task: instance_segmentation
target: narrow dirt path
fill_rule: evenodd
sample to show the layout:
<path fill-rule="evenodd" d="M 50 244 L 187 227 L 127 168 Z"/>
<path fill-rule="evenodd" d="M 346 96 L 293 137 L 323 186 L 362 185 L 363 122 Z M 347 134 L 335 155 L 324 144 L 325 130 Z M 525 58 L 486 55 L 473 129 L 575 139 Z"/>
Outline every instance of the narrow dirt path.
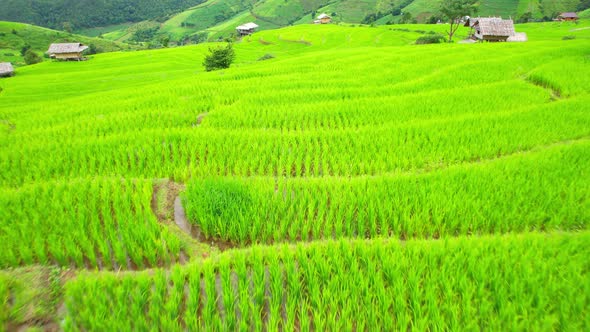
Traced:
<path fill-rule="evenodd" d="M 189 221 L 182 203 L 180 194 L 186 187 L 182 184 L 173 182 L 166 179 L 161 179 L 155 182 L 152 198 L 151 207 L 153 212 L 161 223 L 167 226 L 178 236 L 186 242 L 193 245 L 189 250 L 193 253 L 188 255 L 193 257 L 195 253 L 202 255 L 205 258 L 209 256 L 211 252 L 216 250 L 223 251 L 233 248 L 238 247 L 236 244 L 218 239 L 206 239 L 203 235 L 199 226 L 194 224 Z M 181 259 L 185 262 L 189 259 Z"/>

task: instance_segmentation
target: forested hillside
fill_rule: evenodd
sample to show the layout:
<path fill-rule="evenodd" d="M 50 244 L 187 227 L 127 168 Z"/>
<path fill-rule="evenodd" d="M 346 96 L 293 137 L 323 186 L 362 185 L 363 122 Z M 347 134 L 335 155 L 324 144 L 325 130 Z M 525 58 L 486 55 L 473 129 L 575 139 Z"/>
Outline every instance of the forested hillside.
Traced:
<path fill-rule="evenodd" d="M 53 28 L 61 29 L 65 27 L 79 28 L 104 26 L 126 22 L 134 22 L 162 17 L 181 11 L 204 1 L 202 0 L 103 0 L 99 1 L 93 0 L 2 0 L 0 10 L 0 20 L 23 22 Z"/>
<path fill-rule="evenodd" d="M 3 0 L 3 4 L 0 8 L 0 20 L 23 22 L 62 30 L 101 27 L 117 24 L 149 20 L 164 23 L 165 27 L 162 31 L 171 31 L 177 35 L 188 34 L 208 29 L 216 31 L 226 23 L 247 19 L 259 21 L 263 27 L 272 28 L 311 21 L 316 13 L 323 12 L 333 15 L 335 20 L 351 23 L 398 23 L 402 20 L 423 22 L 436 18 L 440 0 L 251 0 L 49 0 Z M 479 14 L 486 16 L 500 15 L 520 18 L 547 19 L 562 11 L 581 11 L 590 8 L 590 0 L 480 0 L 479 5 Z"/>

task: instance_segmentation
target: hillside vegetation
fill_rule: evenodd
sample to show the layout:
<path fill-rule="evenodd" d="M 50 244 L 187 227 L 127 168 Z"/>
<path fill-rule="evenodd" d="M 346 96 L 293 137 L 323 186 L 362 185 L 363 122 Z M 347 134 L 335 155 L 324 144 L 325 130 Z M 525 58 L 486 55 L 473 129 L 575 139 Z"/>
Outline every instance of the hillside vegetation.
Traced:
<path fill-rule="evenodd" d="M 200 42 L 233 35 L 236 26 L 251 21 L 255 22 L 260 26 L 260 30 L 272 29 L 297 24 L 310 24 L 318 14 L 324 12 L 333 16 L 333 22 L 376 24 L 390 24 L 399 23 L 403 13 L 409 13 L 412 19 L 419 22 L 436 21 L 441 18 L 438 12 L 440 0 L 370 0 L 366 1 L 350 0 L 339 0 L 328 2 L 317 0 L 308 1 L 256 0 L 208 0 L 197 6 L 178 14 L 163 22 L 153 35 L 161 37 L 166 36 L 174 41 L 187 42 Z M 511 17 L 515 20 L 550 20 L 560 12 L 586 9 L 590 4 L 578 0 L 554 1 L 524 0 L 480 0 L 478 15 L 486 16 L 496 16 Z M 114 40 L 125 40 L 142 27 L 131 27 L 104 36 Z"/>
<path fill-rule="evenodd" d="M 80 42 L 89 45 L 93 45 L 97 52 L 110 52 L 131 49 L 132 46 L 107 40 L 72 34 L 26 24 L 10 22 L 0 22 L 0 62 L 11 62 L 17 65 L 24 65 L 21 51 L 25 46 L 29 46 L 40 55 L 46 52 L 51 43 L 62 42 Z"/>
<path fill-rule="evenodd" d="M 246 22 L 253 21 L 260 25 L 261 30 L 278 28 L 296 24 L 310 24 L 319 13 L 325 12 L 332 15 L 335 22 L 374 24 L 388 24 L 399 23 L 404 12 L 411 15 L 410 23 L 414 20 L 423 23 L 440 19 L 438 11 L 440 0 L 291 0 L 212 0 L 150 1 L 126 0 L 87 1 L 59 0 L 55 1 L 37 0 L 27 1 L 7 0 L 0 12 L 0 19 L 30 23 L 60 30 L 69 29 L 91 36 L 103 34 L 105 38 L 118 41 L 134 40 L 160 43 L 160 39 L 169 39 L 175 42 L 185 43 L 189 42 L 196 43 L 228 36 L 235 32 L 235 27 Z M 582 11 L 590 8 L 590 2 L 585 0 L 480 0 L 478 15 L 511 17 L 516 20 L 550 20 L 563 11 Z"/>
<path fill-rule="evenodd" d="M 104 26 L 129 22 L 134 22 L 161 17 L 184 10 L 201 2 L 203 0 L 105 0 L 101 1 L 87 0 L 32 0 L 28 1 L 16 0 L 4 0 L 0 12 L 0 20 L 5 20 L 29 23 L 56 29 L 62 29 L 65 22 L 73 28 L 83 28 Z"/>

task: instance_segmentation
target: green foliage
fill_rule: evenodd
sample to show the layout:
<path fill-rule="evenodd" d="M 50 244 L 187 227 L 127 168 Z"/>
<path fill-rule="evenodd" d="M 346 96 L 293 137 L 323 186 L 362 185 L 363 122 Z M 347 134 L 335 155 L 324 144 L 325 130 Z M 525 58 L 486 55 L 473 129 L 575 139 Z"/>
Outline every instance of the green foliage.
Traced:
<path fill-rule="evenodd" d="M 203 62 L 203 66 L 205 67 L 206 71 L 210 71 L 229 68 L 231 64 L 235 58 L 235 52 L 232 43 L 228 42 L 225 47 L 209 47 L 209 54 L 207 54 Z"/>
<path fill-rule="evenodd" d="M 30 65 L 39 63 L 43 61 L 42 57 L 40 56 L 34 51 L 30 49 L 29 49 L 25 52 L 24 56 L 24 60 L 27 65 Z"/>
<path fill-rule="evenodd" d="M 140 29 L 134 32 L 133 35 L 129 40 L 130 41 L 141 42 L 145 42 L 152 41 L 156 35 L 158 33 L 159 29 L 158 27 L 148 27 L 146 28 Z"/>
<path fill-rule="evenodd" d="M 31 49 L 31 46 L 27 44 L 28 45 L 23 46 L 20 51 L 21 55 L 24 56 L 27 52 L 27 51 Z"/>
<path fill-rule="evenodd" d="M 276 57 L 272 54 L 268 53 L 264 55 L 258 59 L 258 61 L 262 61 L 272 59 L 273 59 Z"/>
<path fill-rule="evenodd" d="M 202 2 L 202 0 L 107 0 L 103 1 L 85 0 L 56 0 L 52 1 L 40 0 L 23 1 L 17 0 L 10 0 L 3 4 L 3 9 L 0 13 L 0 20 L 7 20 L 30 23 L 42 26 L 58 29 L 66 29 L 104 26 L 128 22 L 136 22 L 152 18 L 164 16 L 189 8 Z"/>
<path fill-rule="evenodd" d="M 419 38 L 416 40 L 416 44 L 435 44 L 442 43 L 446 42 L 446 38 L 442 35 L 438 34 L 429 34 Z"/>
<path fill-rule="evenodd" d="M 447 19 L 447 22 L 449 22 L 449 29 L 447 33 L 449 37 L 449 42 L 452 42 L 453 37 L 456 31 L 461 24 L 460 21 L 461 18 L 467 16 L 473 16 L 477 11 L 477 0 L 443 0 L 439 9 L 442 16 Z"/>

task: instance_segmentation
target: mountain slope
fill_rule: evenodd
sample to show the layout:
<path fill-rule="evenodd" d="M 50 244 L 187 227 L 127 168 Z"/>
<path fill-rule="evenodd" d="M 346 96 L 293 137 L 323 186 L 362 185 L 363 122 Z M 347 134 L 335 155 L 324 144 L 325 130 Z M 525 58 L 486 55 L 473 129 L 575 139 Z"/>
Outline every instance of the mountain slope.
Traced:
<path fill-rule="evenodd" d="M 333 22 L 360 23 L 372 23 L 383 24 L 399 21 L 402 12 L 408 12 L 420 22 L 425 22 L 431 17 L 437 15 L 441 0 L 334 0 L 326 2 L 325 0 L 297 0 L 293 1 L 273 0 L 210 0 L 174 16 L 163 24 L 159 32 L 167 34 L 174 40 L 203 31 L 210 33 L 209 37 L 215 38 L 231 34 L 236 26 L 249 21 L 253 21 L 260 25 L 261 30 L 296 24 L 310 24 L 318 14 L 323 12 L 333 15 Z M 497 16 L 519 18 L 526 13 L 530 13 L 531 17 L 537 19 L 552 17 L 558 12 L 575 10 L 582 1 L 576 0 L 553 1 L 549 0 L 480 0 L 478 15 L 487 16 Z"/>

